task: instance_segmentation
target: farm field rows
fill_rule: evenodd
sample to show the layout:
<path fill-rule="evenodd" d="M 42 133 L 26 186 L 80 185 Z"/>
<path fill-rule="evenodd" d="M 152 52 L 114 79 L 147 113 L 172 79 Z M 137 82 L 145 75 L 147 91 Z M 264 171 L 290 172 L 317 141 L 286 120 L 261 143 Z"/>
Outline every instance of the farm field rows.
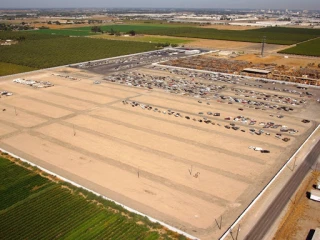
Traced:
<path fill-rule="evenodd" d="M 32 32 L 44 34 L 56 35 L 69 36 L 78 36 L 76 37 L 84 36 L 97 35 L 96 33 L 89 31 L 76 30 L 62 29 L 38 29 L 40 30 L 30 31 Z"/>
<path fill-rule="evenodd" d="M 289 45 L 315 38 L 320 36 L 320 30 L 314 29 L 289 28 L 279 27 L 271 27 L 255 29 L 249 29 L 240 31 L 236 30 L 230 30 L 210 28 L 202 28 L 183 25 L 179 26 L 175 24 L 136 24 L 118 25 L 108 25 L 100 26 L 101 30 L 105 32 L 110 32 L 112 29 L 119 32 L 126 33 L 132 30 L 139 34 L 170 36 L 190 38 L 210 39 L 221 40 L 246 42 L 261 43 L 263 37 L 266 37 L 266 42 L 270 44 L 274 44 Z M 111 38 L 106 36 L 106 34 L 96 34 L 91 31 L 91 27 L 74 27 L 76 28 L 62 29 L 48 29 L 33 31 L 31 32 L 42 33 L 53 35 L 87 36 L 91 35 L 100 38 Z M 154 37 L 151 41 L 158 43 L 163 43 L 163 40 Z M 142 41 L 148 41 L 146 38 L 140 37 Z M 174 42 L 167 41 L 171 43 L 184 43 L 178 41 Z"/>
<path fill-rule="evenodd" d="M 38 69 L 58 66 L 87 61 L 135 53 L 155 50 L 155 44 L 142 42 L 114 41 L 99 39 L 77 37 L 77 38 L 62 36 L 28 32 L 0 32 L 0 39 L 16 39 L 23 38 L 24 40 L 10 46 L 0 46 L 1 55 L 0 56 L 0 62 L 14 64 L 29 67 L 24 70 Z M 19 68 L 14 72 L 20 71 Z"/>
<path fill-rule="evenodd" d="M 285 114 L 281 120 L 271 116 L 278 114 L 278 110 L 272 109 L 264 111 L 246 108 L 240 113 L 236 104 L 226 104 L 213 100 L 207 100 L 210 104 L 201 104 L 194 98 L 167 93 L 158 89 L 137 88 L 103 81 L 104 75 L 95 74 L 87 70 L 65 67 L 24 74 L 15 77 L 49 81 L 55 85 L 49 88 L 37 89 L 11 82 L 15 78 L 9 76 L 1 79 L 0 88 L 13 92 L 13 96 L 0 99 L 0 113 L 0 147 L 16 154 L 84 186 L 109 197 L 128 206 L 203 239 L 214 239 L 222 234 L 223 229 L 219 230 L 214 220 L 223 215 L 226 227 L 237 217 L 294 150 L 314 127 L 313 121 L 304 125 L 296 115 L 307 110 L 307 106 L 293 106 L 294 110 Z M 270 135 L 249 134 L 250 125 L 238 125 L 244 132 L 225 128 L 224 125 L 232 123 L 224 118 L 241 114 L 259 121 L 271 121 L 299 130 L 295 135 L 283 134 L 291 139 L 288 143 L 274 137 L 279 130 L 269 129 Z M 199 118 L 199 112 L 219 112 L 222 116 L 213 120 L 215 125 L 175 116 L 164 114 L 169 108 L 191 118 Z M 152 111 L 124 104 L 123 100 L 139 102 L 159 108 Z M 255 146 L 270 150 L 268 154 L 252 150 L 249 146 Z M 218 85 L 227 85 L 221 93 L 230 94 L 230 83 L 217 82 Z M 151 74 L 153 69 L 139 68 L 134 70 Z M 67 197 L 68 190 L 63 189 L 56 195 Z M 60 74 L 78 78 L 75 80 L 56 75 Z M 297 97 L 290 93 L 284 93 L 289 97 Z M 47 191 L 57 191 L 57 186 Z M 83 229 L 79 224 L 74 229 Z M 30 201 L 28 207 L 35 208 Z M 161 70 L 154 70 L 156 76 Z M 197 78 L 193 81 L 205 82 Z M 100 84 L 92 84 L 99 79 Z"/>
<path fill-rule="evenodd" d="M 14 74 L 24 72 L 33 71 L 38 69 L 30 67 L 29 67 L 21 65 L 14 64 L 10 63 L 0 62 L 0 76 L 2 76 Z"/>
<path fill-rule="evenodd" d="M 104 31 L 109 31 L 112 29 L 121 32 L 126 32 L 133 30 L 141 34 L 158 35 L 167 36 L 186 37 L 195 38 L 210 39 L 234 41 L 251 42 L 261 43 L 263 37 L 266 36 L 266 42 L 270 44 L 277 44 L 290 45 L 314 38 L 320 36 L 320 30 L 314 29 L 300 29 L 294 28 L 272 27 L 258 29 L 238 31 L 236 30 L 220 30 L 212 28 L 183 27 L 177 27 L 174 25 L 170 26 L 164 25 L 126 25 L 108 25 L 100 27 Z M 88 35 L 92 29 L 89 27 L 83 27 L 81 28 L 73 28 L 69 30 L 87 31 Z"/>
<path fill-rule="evenodd" d="M 99 238 L 118 239 L 186 239 L 167 230 L 158 224 L 152 223 L 144 218 L 135 214 L 129 212 L 109 201 L 103 199 L 90 193 L 63 182 L 59 182 L 52 176 L 47 175 L 30 166 L 10 157 L 11 161 L 5 158 L 7 155 L 1 153 L 0 160 L 1 201 L 0 204 L 0 239 L 17 239 L 21 238 L 40 239 L 58 238 L 61 239 L 95 239 Z"/>
<path fill-rule="evenodd" d="M 320 38 L 319 38 L 312 40 L 302 43 L 295 45 L 297 46 L 280 51 L 280 53 L 289 54 L 303 55 L 319 57 L 320 55 Z"/>

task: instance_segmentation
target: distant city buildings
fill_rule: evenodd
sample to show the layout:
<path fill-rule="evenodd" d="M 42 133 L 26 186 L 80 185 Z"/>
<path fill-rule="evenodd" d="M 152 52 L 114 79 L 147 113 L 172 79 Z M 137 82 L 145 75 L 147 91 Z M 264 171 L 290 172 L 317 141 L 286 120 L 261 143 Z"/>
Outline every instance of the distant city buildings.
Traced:
<path fill-rule="evenodd" d="M 191 23 L 209 25 L 225 25 L 248 26 L 259 27 L 301 25 L 299 26 L 320 28 L 320 11 L 296 10 L 291 10 L 287 9 L 283 10 L 266 9 L 252 10 L 245 10 L 225 9 L 227 10 L 207 9 L 203 10 L 199 9 L 115 9 L 59 9 L 59 11 L 55 9 L 48 9 L 42 10 L 0 10 L 0 20 L 7 20 L 44 19 L 43 23 L 50 21 L 59 21 L 60 24 L 75 24 L 105 23 L 102 21 L 100 22 L 94 17 L 99 16 L 99 20 L 106 18 L 113 19 L 114 21 L 131 20 L 156 20 L 170 22 Z"/>

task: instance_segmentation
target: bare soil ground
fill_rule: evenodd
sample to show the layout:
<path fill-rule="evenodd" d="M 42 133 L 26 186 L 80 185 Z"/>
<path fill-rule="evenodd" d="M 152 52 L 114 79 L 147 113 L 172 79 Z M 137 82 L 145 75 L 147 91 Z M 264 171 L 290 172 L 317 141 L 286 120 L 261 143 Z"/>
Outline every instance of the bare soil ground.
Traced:
<path fill-rule="evenodd" d="M 195 40 L 189 43 L 185 44 L 185 46 L 193 47 L 206 48 L 214 50 L 232 50 L 238 52 L 257 52 L 257 53 L 261 51 L 261 43 L 238 42 L 234 41 L 216 40 L 198 39 L 199 40 L 194 39 L 192 40 Z M 268 44 L 265 49 L 265 52 L 271 52 L 278 51 L 284 48 L 286 46 L 280 45 Z"/>
<path fill-rule="evenodd" d="M 270 55 L 263 57 L 259 55 L 253 54 L 248 54 L 233 58 L 236 60 L 243 60 L 248 61 L 254 63 L 273 64 L 290 66 L 291 67 L 295 67 L 299 68 L 300 66 L 305 67 L 307 67 L 309 63 L 310 64 L 314 63 L 314 66 L 310 68 L 320 69 L 318 67 L 319 63 L 320 65 L 320 60 L 319 58 L 294 56 L 288 55 L 288 58 L 285 58 L 285 55 L 270 54 Z"/>
<path fill-rule="evenodd" d="M 295 106 L 293 113 L 286 113 L 283 119 L 270 118 L 270 114 L 278 114 L 277 110 L 260 111 L 248 108 L 241 114 L 255 118 L 259 121 L 276 121 L 281 124 L 300 130 L 296 135 L 290 135 L 291 141 L 286 143 L 275 137 L 275 131 L 270 130 L 272 136 L 260 135 L 252 135 L 248 133 L 249 126 L 240 126 L 248 132 L 229 130 L 223 127 L 227 123 L 223 117 L 240 115 L 236 106 L 210 100 L 210 105 L 199 104 L 197 99 L 166 93 L 160 90 L 150 90 L 109 83 L 93 84 L 93 80 L 102 80 L 104 76 L 82 70 L 63 68 L 23 74 L 15 77 L 53 82 L 55 87 L 39 89 L 13 83 L 12 76 L 1 78 L 0 88 L 12 92 L 13 96 L 0 99 L 0 112 L 0 147 L 12 152 L 52 171 L 142 212 L 165 222 L 203 239 L 217 239 L 251 201 L 297 146 L 311 129 L 313 124 L 302 124 L 301 119 L 295 115 L 302 111 L 302 106 Z M 216 125 L 207 124 L 127 105 L 121 102 L 126 99 L 156 106 L 162 111 L 172 109 L 188 116 L 196 117 L 200 111 L 220 112 L 222 117 L 215 121 Z M 247 147 L 258 146 L 272 151 L 268 154 L 262 154 Z M 224 226 L 220 231 L 214 221 L 223 216 Z M 79 79 L 73 80 L 51 74 L 65 74 Z M 145 68 L 134 71 L 153 71 Z"/>
<path fill-rule="evenodd" d="M 303 183 L 298 191 L 294 197 L 293 197 L 289 207 L 288 208 L 286 216 L 284 216 L 277 232 L 273 239 L 285 240 L 289 240 L 309 239 L 308 236 L 310 230 L 314 230 L 320 226 L 320 206 L 319 202 L 313 201 L 307 198 L 307 192 L 314 188 L 316 181 L 317 177 L 320 176 L 320 171 L 315 171 L 310 173 Z"/>

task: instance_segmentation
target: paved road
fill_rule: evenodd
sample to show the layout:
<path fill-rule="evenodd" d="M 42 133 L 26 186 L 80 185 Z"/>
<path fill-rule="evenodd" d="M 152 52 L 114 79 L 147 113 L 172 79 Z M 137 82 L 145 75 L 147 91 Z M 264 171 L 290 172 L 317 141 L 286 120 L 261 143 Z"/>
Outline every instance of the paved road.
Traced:
<path fill-rule="evenodd" d="M 320 141 L 319 141 L 308 155 L 303 163 L 299 167 L 288 182 L 277 196 L 263 215 L 246 237 L 245 240 L 259 240 L 263 238 L 277 218 L 284 208 L 289 200 L 301 183 L 311 168 L 317 160 L 320 153 Z"/>

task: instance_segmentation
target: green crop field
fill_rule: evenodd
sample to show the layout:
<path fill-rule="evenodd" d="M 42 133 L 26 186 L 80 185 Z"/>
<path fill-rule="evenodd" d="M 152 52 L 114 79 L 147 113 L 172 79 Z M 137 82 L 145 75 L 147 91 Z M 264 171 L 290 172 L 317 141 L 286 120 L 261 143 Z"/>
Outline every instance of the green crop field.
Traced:
<path fill-rule="evenodd" d="M 227 40 L 234 41 L 255 42 L 260 43 L 265 35 L 266 37 L 266 42 L 272 44 L 279 44 L 290 45 L 320 36 L 320 30 L 306 29 L 286 28 L 274 27 L 259 29 L 238 31 L 234 30 L 220 30 L 208 28 L 182 27 L 178 28 L 161 28 L 150 30 L 145 30 L 141 32 L 146 34 L 159 35 L 173 36 L 182 37 L 199 38 L 208 39 Z M 136 31 L 139 33 L 139 30 Z"/>
<path fill-rule="evenodd" d="M 25 40 L 21 41 L 17 44 L 9 46 L 0 46 L 0 62 L 10 63 L 39 69 L 86 61 L 111 57 L 147 51 L 155 49 L 155 44 L 140 42 L 118 41 L 112 41 L 108 40 L 78 37 L 53 36 L 48 34 L 38 34 L 27 32 L 29 33 L 24 33 Z M 9 34 L 0 31 L 0 38 L 5 39 Z M 17 34 L 15 37 L 19 37 Z M 49 38 L 45 36 L 51 36 Z"/>
<path fill-rule="evenodd" d="M 129 25 L 108 25 L 100 26 L 101 29 L 105 32 L 110 32 L 112 28 L 115 32 L 116 31 L 124 33 L 128 32 L 132 30 L 143 33 L 146 31 L 151 30 L 164 29 L 177 27 L 177 25 L 172 25 L 152 24 L 147 24 L 135 25 L 131 25 L 127 24 Z M 91 32 L 91 27 L 81 27 L 77 28 L 71 28 L 67 30 L 74 31 L 81 31 L 89 33 Z"/>
<path fill-rule="evenodd" d="M 306 55 L 311 56 L 315 56 L 319 57 L 320 55 L 320 38 L 319 38 L 299 44 L 297 46 L 287 49 L 279 52 L 281 53 L 289 54 Z"/>
<path fill-rule="evenodd" d="M 5 40 L 9 39 L 14 40 L 21 40 L 19 41 L 28 40 L 36 40 L 51 39 L 60 38 L 64 36 L 52 36 L 48 34 L 42 34 L 38 31 L 0 31 L 0 40 Z"/>
<path fill-rule="evenodd" d="M 8 63 L 0 62 L 0 76 L 2 76 L 14 74 L 18 73 L 31 71 L 36 70 L 36 68 L 32 68 L 30 67 L 24 66 Z"/>
<path fill-rule="evenodd" d="M 40 30 L 36 30 L 32 31 L 32 32 L 44 34 L 58 35 L 71 36 L 81 36 L 96 35 L 96 33 L 91 32 L 90 28 L 88 31 L 79 30 L 61 29 L 38 29 Z"/>
<path fill-rule="evenodd" d="M 86 191 L 75 187 L 69 184 L 61 182 L 57 183 L 38 174 L 36 169 L 24 164 L 20 166 L 15 163 L 22 163 L 17 160 L 11 161 L 4 158 L 3 153 L 0 159 L 0 230 L 0 239 L 4 239 L 8 240 L 15 239 L 115 239 L 119 240 L 124 239 L 186 239 L 186 238 L 170 231 L 158 224 L 150 222 L 148 219 L 132 213 L 113 203 Z"/>
<path fill-rule="evenodd" d="M 234 41 L 255 42 L 260 43 L 265 35 L 266 37 L 266 42 L 272 44 L 278 44 L 289 45 L 294 44 L 314 38 L 320 36 L 320 29 L 287 28 L 283 27 L 270 27 L 258 29 L 238 31 L 236 30 L 220 30 L 212 28 L 208 28 L 190 27 L 165 24 L 142 24 L 140 25 L 111 25 L 101 26 L 102 30 L 107 32 L 111 30 L 111 28 L 116 31 L 122 32 L 126 32 L 133 30 L 140 34 L 171 36 L 208 39 L 227 40 Z M 76 30 L 85 32 L 89 35 L 92 27 L 81 27 L 79 28 L 71 28 L 70 31 L 76 31 Z"/>

